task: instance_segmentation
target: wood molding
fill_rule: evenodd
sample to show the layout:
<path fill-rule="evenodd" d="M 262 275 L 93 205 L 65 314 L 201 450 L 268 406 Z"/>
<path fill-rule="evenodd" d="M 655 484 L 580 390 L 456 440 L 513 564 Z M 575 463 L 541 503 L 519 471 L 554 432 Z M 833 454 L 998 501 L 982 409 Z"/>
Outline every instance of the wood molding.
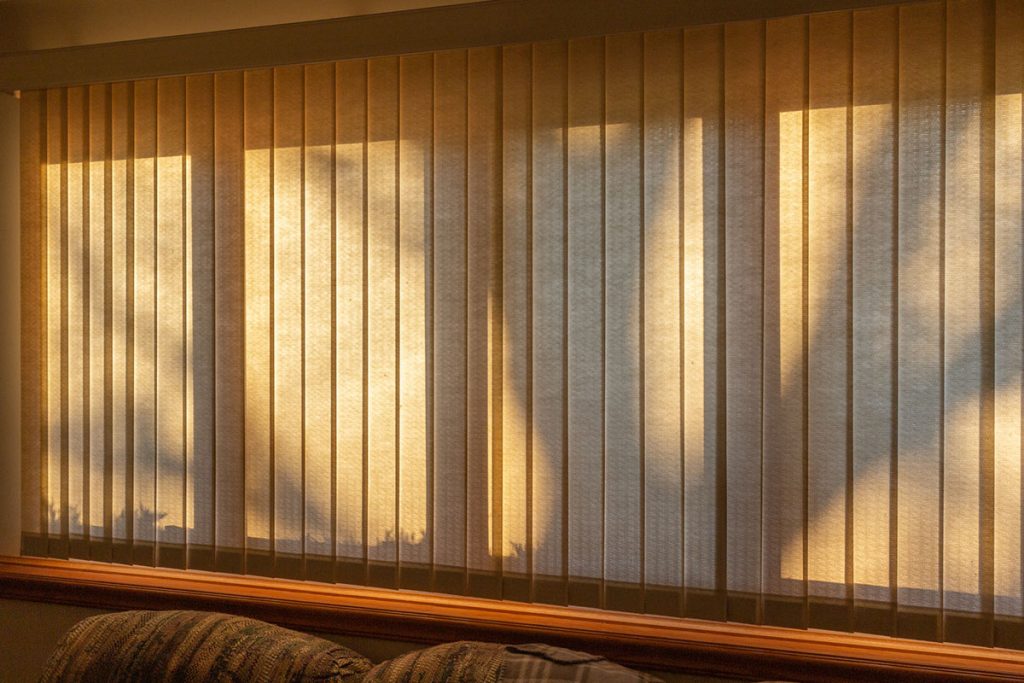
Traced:
<path fill-rule="evenodd" d="M 756 679 L 781 678 L 804 681 L 879 678 L 895 681 L 1007 681 L 1024 679 L 1024 652 L 862 635 L 797 630 L 511 602 L 203 572 L 110 565 L 92 562 L 0 556 L 0 597 L 81 605 L 106 609 L 206 609 L 240 614 L 303 630 L 433 643 L 461 639 L 515 642 L 540 641 L 601 653 L 618 662 L 640 667 Z"/>
<path fill-rule="evenodd" d="M 714 2 L 683 2 L 679 0 L 646 0 L 634 6 L 621 0 L 489 0 L 489 1 L 286 24 L 109 43 L 0 54 L 0 91 L 119 81 L 195 73 L 309 63 L 384 55 L 497 45 L 679 27 L 923 1 L 915 0 L 721 0 Z"/>

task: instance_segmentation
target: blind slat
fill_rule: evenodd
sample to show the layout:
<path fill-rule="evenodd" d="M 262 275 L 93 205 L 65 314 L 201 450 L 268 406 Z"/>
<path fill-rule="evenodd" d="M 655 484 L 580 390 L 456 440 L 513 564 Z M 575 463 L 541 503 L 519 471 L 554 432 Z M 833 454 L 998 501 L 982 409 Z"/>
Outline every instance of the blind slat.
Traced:
<path fill-rule="evenodd" d="M 808 127 L 808 230 L 807 234 L 808 322 L 808 424 L 807 535 L 808 591 L 811 603 L 810 626 L 816 626 L 820 618 L 826 628 L 842 627 L 847 589 L 846 523 L 847 519 L 849 387 L 848 339 L 849 335 L 849 210 L 846 191 L 849 183 L 848 126 L 850 83 L 850 19 L 847 14 L 812 16 L 809 24 Z"/>
<path fill-rule="evenodd" d="M 727 25 L 725 32 L 724 87 L 724 138 L 725 288 L 724 295 L 726 348 L 725 361 L 726 500 L 727 590 L 737 598 L 730 601 L 728 619 L 736 621 L 757 621 L 759 608 L 755 597 L 761 590 L 760 567 L 762 434 L 763 247 L 763 200 L 764 126 L 764 25 L 760 21 Z"/>
<path fill-rule="evenodd" d="M 503 176 L 502 197 L 503 273 L 502 444 L 502 546 L 504 594 L 520 599 L 530 599 L 530 592 L 523 579 L 529 570 L 529 555 L 532 551 L 529 535 L 529 464 L 528 437 L 529 394 L 527 349 L 530 309 L 528 296 L 529 160 L 531 115 L 530 75 L 532 62 L 529 45 L 503 48 L 502 78 Z"/>
<path fill-rule="evenodd" d="M 897 86 L 897 27 L 895 11 L 889 8 L 854 16 L 853 33 L 851 149 L 852 153 L 852 311 L 852 454 L 853 496 L 852 561 L 853 589 L 858 629 L 886 632 L 892 627 L 891 613 L 881 605 L 891 601 L 890 580 L 895 558 L 889 555 L 896 540 L 889 537 L 892 526 L 894 422 L 894 362 L 895 206 L 895 109 Z"/>
<path fill-rule="evenodd" d="M 369 60 L 367 80 L 367 261 L 366 284 L 368 373 L 367 378 L 367 490 L 372 494 L 367 497 L 367 547 L 371 582 L 394 587 L 397 556 L 397 389 L 398 385 L 397 330 L 398 287 L 396 283 L 399 252 L 397 236 L 397 178 L 399 119 L 399 61 L 396 57 Z"/>
<path fill-rule="evenodd" d="M 304 554 L 330 557 L 334 546 L 333 531 L 332 470 L 333 450 L 332 439 L 334 411 L 333 392 L 334 370 L 332 364 L 334 319 L 332 310 L 334 257 L 333 253 L 334 179 L 334 65 L 326 64 L 305 68 L 303 97 L 306 104 L 303 123 L 305 134 L 303 154 L 303 216 L 302 275 L 303 283 L 302 318 L 304 347 L 302 354 L 304 394 L 303 406 L 304 452 Z"/>
<path fill-rule="evenodd" d="M 724 608 L 714 591 L 717 587 L 716 565 L 725 542 L 717 495 L 724 469 L 720 449 L 724 423 L 720 390 L 723 371 L 720 355 L 724 325 L 718 303 L 723 273 L 722 232 L 722 179 L 719 169 L 723 152 L 722 29 L 710 27 L 685 31 L 684 40 L 683 202 L 684 336 L 684 394 L 683 405 L 684 433 L 684 585 L 688 588 L 685 607 L 689 616 L 724 618 Z"/>
<path fill-rule="evenodd" d="M 437 333 L 430 334 L 438 313 L 430 294 L 435 274 L 440 275 L 430 250 L 431 230 L 436 235 L 438 228 L 433 212 L 434 129 L 435 67 L 433 57 L 427 54 L 401 58 L 401 121 L 398 178 L 400 198 L 400 269 L 399 298 L 400 430 L 399 538 L 403 586 L 422 590 L 430 587 L 428 568 L 433 561 L 432 548 L 431 510 L 437 509 L 432 498 L 430 452 L 435 454 L 434 477 L 441 500 L 447 492 L 462 491 L 462 482 L 438 477 L 437 472 L 454 457 L 449 448 L 458 445 L 456 435 L 435 427 L 435 445 L 428 444 L 428 410 L 430 406 L 440 415 L 458 415 L 459 407 L 444 400 L 431 402 L 428 368 L 432 362 L 450 363 L 449 369 L 458 361 L 459 354 L 440 354 L 430 359 L 431 343 L 436 347 Z M 448 557 L 447 565 L 461 564 L 451 556 L 455 539 L 450 538 L 440 557 Z M 456 396 L 437 387 L 439 398 L 452 399 Z"/>
<path fill-rule="evenodd" d="M 335 147 L 334 156 L 336 205 L 335 212 L 335 386 L 336 542 L 335 551 L 338 557 L 355 559 L 339 566 L 338 579 L 357 582 L 365 580 L 366 497 L 365 486 L 367 448 L 366 433 L 366 382 L 365 315 L 366 234 L 367 84 L 368 65 L 364 60 L 337 64 L 335 87 Z"/>
<path fill-rule="evenodd" d="M 435 565 L 434 589 L 457 593 L 464 591 L 463 570 L 466 566 L 467 464 L 467 218 L 466 214 L 467 56 L 463 50 L 436 54 L 433 64 L 433 99 L 422 113 L 432 113 L 433 157 L 426 164 L 430 172 L 433 203 L 432 232 L 424 241 L 431 240 L 431 290 L 433 295 L 431 344 L 433 380 L 432 385 L 434 484 L 432 506 L 433 530 L 425 536 L 433 538 L 434 556 L 428 560 Z M 409 328 L 409 338 L 423 339 L 421 326 Z M 412 251 L 408 260 L 422 262 L 422 257 Z M 423 411 L 412 408 L 422 420 Z"/>
<path fill-rule="evenodd" d="M 805 626 L 806 577 L 804 535 L 805 513 L 804 500 L 806 452 L 805 419 L 806 398 L 805 333 L 806 326 L 804 269 L 805 259 L 806 118 L 807 76 L 805 57 L 807 46 L 807 18 L 801 17 L 769 21 L 766 27 L 765 137 L 764 330 L 762 517 L 762 584 L 765 594 L 764 619 L 791 626 Z"/>
<path fill-rule="evenodd" d="M 243 85 L 244 157 L 244 299 L 245 303 L 244 320 L 245 367 L 244 372 L 245 516 L 246 572 L 268 575 L 272 570 L 270 555 L 273 538 L 273 472 L 271 383 L 273 379 L 271 353 L 271 302 L 272 260 L 271 167 L 273 83 L 271 70 L 246 73 Z"/>
<path fill-rule="evenodd" d="M 603 409 L 604 401 L 603 382 L 604 224 L 604 158 L 603 99 L 604 40 L 600 37 L 571 40 L 568 46 L 568 127 L 567 137 L 568 267 L 568 353 L 567 366 L 568 394 L 567 434 L 568 446 L 568 535 L 569 603 L 595 607 L 599 605 L 598 586 L 603 574 L 603 465 L 604 449 Z"/>
<path fill-rule="evenodd" d="M 245 211 L 243 170 L 245 162 L 243 113 L 244 109 L 242 73 L 214 75 L 213 222 L 212 227 L 215 259 L 213 270 L 215 342 L 214 360 L 215 376 L 214 383 L 215 533 L 216 567 L 224 571 L 239 571 L 242 567 L 242 550 L 245 546 L 246 492 L 244 451 L 245 359 L 239 355 L 238 349 L 245 349 Z"/>
<path fill-rule="evenodd" d="M 997 619 L 996 644 L 1004 646 L 1020 636 L 1020 627 L 1011 626 L 1024 612 L 1024 577 L 1021 560 L 1022 528 L 1021 470 L 1022 460 L 1022 390 L 1024 334 L 1024 244 L 1021 227 L 1024 222 L 1022 207 L 1022 129 L 1024 125 L 1022 93 L 1024 70 L 1024 6 L 1016 2 L 999 2 L 996 16 L 995 127 L 994 306 L 995 310 L 994 393 L 994 470 L 996 474 L 993 496 L 994 528 L 993 608 L 997 615 L 1007 615 L 1009 619 Z"/>
<path fill-rule="evenodd" d="M 649 587 L 682 587 L 682 489 L 681 379 L 682 343 L 680 192 L 681 168 L 680 123 L 682 112 L 682 32 L 673 31 L 648 35 L 645 40 L 644 65 L 644 235 L 643 353 L 645 361 L 644 384 L 644 435 L 645 581 Z M 679 591 L 665 592 L 647 603 L 657 610 L 679 613 Z"/>
<path fill-rule="evenodd" d="M 156 210 L 156 153 L 157 105 L 155 80 L 135 83 L 133 110 L 134 152 L 134 226 L 133 303 L 134 421 L 133 509 L 134 527 L 133 561 L 151 564 L 155 562 L 154 545 L 156 538 L 156 420 L 155 413 L 156 369 Z"/>
<path fill-rule="evenodd" d="M 215 435 L 217 376 L 215 363 L 217 327 L 216 307 L 215 200 L 214 76 L 195 76 L 187 79 L 186 88 L 185 239 L 186 251 L 185 278 L 186 368 L 186 426 L 187 476 L 186 505 L 187 563 L 190 567 L 213 569 L 217 497 Z M 238 515 L 233 509 L 228 515 Z"/>
<path fill-rule="evenodd" d="M 531 269 L 527 276 L 530 280 L 531 311 L 529 349 L 532 377 L 530 401 L 530 431 L 532 518 L 532 572 L 536 578 L 534 600 L 546 602 L 565 602 L 564 588 L 556 578 L 563 576 L 565 522 L 562 507 L 565 479 L 565 453 L 564 412 L 565 367 L 562 360 L 565 343 L 565 172 L 566 139 L 565 134 L 567 58 L 564 43 L 550 43 L 533 47 L 533 62 L 531 179 L 530 254 Z"/>

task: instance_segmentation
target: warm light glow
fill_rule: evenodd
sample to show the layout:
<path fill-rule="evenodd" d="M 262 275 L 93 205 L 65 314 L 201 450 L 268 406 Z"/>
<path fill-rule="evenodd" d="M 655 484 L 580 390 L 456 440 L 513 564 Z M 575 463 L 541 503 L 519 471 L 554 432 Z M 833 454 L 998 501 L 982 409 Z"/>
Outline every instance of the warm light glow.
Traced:
<path fill-rule="evenodd" d="M 397 262 L 395 177 L 396 145 L 394 138 L 381 139 L 372 133 L 367 146 L 368 206 L 367 337 L 368 369 L 367 393 L 368 419 L 367 550 L 370 560 L 395 562 L 396 557 L 396 465 L 398 449 L 396 426 L 396 384 L 399 370 L 396 366 L 396 319 L 398 303 L 396 299 L 396 266 Z M 371 91 L 371 121 L 380 104 L 373 105 Z M 387 112 L 378 114 L 383 118 Z"/>
<path fill-rule="evenodd" d="M 710 161 L 704 151 L 705 136 L 716 132 L 705 131 L 701 118 L 686 118 L 683 131 L 684 169 L 684 231 L 683 235 L 684 273 L 684 364 L 685 382 L 683 398 L 685 471 L 684 476 L 686 563 L 685 579 L 687 584 L 698 588 L 713 588 L 715 580 L 713 563 L 706 560 L 714 553 L 714 538 L 699 530 L 714 528 L 716 425 L 716 404 L 713 389 L 716 385 L 717 340 L 717 261 L 718 257 L 717 178 L 708 175 Z"/>
<path fill-rule="evenodd" d="M 259 434 L 270 434 L 268 389 L 274 387 L 275 516 L 273 541 L 279 551 L 302 552 L 302 511 L 288 500 L 302 486 L 300 372 L 305 354 L 306 460 L 323 462 L 330 455 L 330 319 L 308 313 L 330 303 L 328 266 L 310 257 L 329 246 L 329 205 L 319 205 L 306 186 L 306 220 L 300 223 L 303 160 L 307 182 L 317 173 L 329 182 L 332 146 L 245 150 L 249 288 L 246 296 L 248 433 L 253 462 L 259 463 Z M 422 330 L 425 324 L 425 219 L 416 207 L 422 206 L 425 189 L 411 180 L 414 168 L 423 168 L 426 149 L 414 140 L 402 140 L 403 168 L 411 169 L 403 185 L 397 248 L 387 219 L 394 216 L 394 196 L 386 184 L 370 207 L 378 237 L 371 241 L 368 289 L 381 305 L 369 312 L 378 340 L 371 339 L 370 556 L 393 560 L 397 538 L 405 561 L 427 563 L 426 358 Z M 153 418 L 136 410 L 136 539 L 153 540 L 153 525 L 165 543 L 208 534 L 194 508 L 194 486 L 190 477 L 188 487 L 170 453 L 187 453 L 194 467 L 194 443 L 181 441 L 186 435 L 182 402 L 194 383 L 191 336 L 177 302 L 193 289 L 192 279 L 178 279 L 195 267 L 191 239 L 195 228 L 175 232 L 191 202 L 191 158 L 169 156 L 135 158 L 136 195 L 153 191 L 146 178 L 154 177 L 158 189 L 155 215 L 142 203 L 135 209 L 135 403 L 156 405 Z M 714 482 L 714 425 L 705 416 L 710 403 L 704 384 L 714 380 L 714 313 L 706 312 L 718 228 L 715 216 L 706 217 L 704 137 L 701 118 L 687 119 L 683 128 L 685 191 L 681 236 L 673 219 L 672 203 L 658 200 L 673 187 L 648 185 L 654 203 L 646 224 L 645 325 L 650 340 L 647 362 L 660 370 L 646 375 L 647 416 L 646 464 L 652 482 L 676 474 L 679 403 L 685 403 L 686 495 L 698 501 Z M 338 553 L 355 559 L 361 555 L 361 253 L 364 231 L 359 188 L 340 179 L 335 248 L 340 256 L 334 295 L 337 297 Z M 781 112 L 779 118 L 780 377 L 783 396 L 801 390 L 803 111 Z M 515 354 L 525 347 L 505 321 L 501 547 L 489 552 L 505 558 L 507 570 L 525 571 L 526 432 Z M 829 149 L 819 149 L 821 169 L 811 166 L 811 291 L 831 292 L 831 282 L 845 267 L 844 173 Z M 1019 548 L 1019 520 L 1004 512 L 1020 502 L 1013 496 L 1020 482 L 1020 382 L 1001 380 L 996 395 L 995 469 L 1000 512 L 996 538 L 1000 557 Z M 841 588 L 846 503 L 843 495 L 829 495 L 817 502 L 806 534 L 819 559 L 808 565 L 814 591 L 835 594 Z M 93 187 L 87 224 L 74 217 L 83 204 L 71 204 L 68 248 L 88 259 L 92 272 L 102 271 L 103 232 L 91 228 L 106 221 L 100 192 Z M 885 538 L 865 537 L 854 545 L 855 582 L 885 600 L 889 567 Z M 84 263 L 69 268 L 69 299 L 84 299 L 84 290 L 90 288 L 90 323 L 87 335 L 72 304 L 70 334 L 101 348 L 105 312 L 96 302 L 96 280 L 85 284 Z M 544 493 L 554 461 L 543 440 L 534 440 L 534 492 L 544 502 L 533 507 L 534 543 L 542 543 L 559 491 Z M 855 491 L 857 509 L 885 510 L 889 491 L 889 467 L 884 458 L 859 471 Z M 261 486 L 247 508 L 247 535 L 251 546 L 270 548 L 269 492 Z M 901 463 L 902 495 L 911 500 L 932 497 L 921 459 L 906 450 Z M 960 572 L 944 584 L 945 592 L 962 603 L 978 593 L 976 557 L 960 558 Z M 919 571 L 903 574 L 899 589 L 907 604 L 929 604 L 937 583 Z M 1015 567 L 999 562 L 996 599 L 1003 613 L 1020 608 Z M 811 111 L 812 140 L 833 138 L 846 124 L 845 108 Z M 906 514 L 900 524 L 900 547 L 928 543 L 935 529 L 927 516 Z M 961 447 L 976 425 L 976 406 L 969 402 L 946 417 L 948 437 Z M 787 581 L 802 581 L 803 535 L 789 538 L 781 551 L 780 576 Z M 934 292 L 921 287 L 904 290 L 900 310 L 910 326 L 934 305 Z M 924 249 L 908 250 L 900 266 L 909 278 L 934 278 L 934 256 Z M 333 148 L 339 175 L 361 173 L 364 143 L 339 144 Z M 105 162 L 69 164 L 69 189 L 102 182 Z M 90 462 L 91 523 L 94 529 L 102 526 L 102 460 Z M 125 354 L 124 292 L 114 285 L 113 353 Z M 400 443 L 387 447 L 394 435 L 394 355 L 371 349 L 400 339 L 397 386 Z M 326 519 L 329 490 L 307 485 L 306 518 Z M 997 289 L 996 318 L 1019 315 L 1020 293 L 1007 285 Z M 591 125 L 570 130 L 580 154 L 597 153 L 601 130 Z M 809 300 L 811 330 L 825 329 L 832 300 L 812 293 Z M 58 199 L 47 203 L 51 221 L 60 217 L 61 164 L 48 164 L 45 175 Z M 257 276 L 269 266 L 269 228 L 274 230 L 274 333 L 270 326 L 269 281 Z M 369 142 L 367 155 L 387 172 L 393 158 L 394 142 Z M 69 358 L 69 384 L 83 381 L 78 374 L 97 372 L 96 357 Z M 673 368 L 678 350 L 680 295 L 684 318 L 681 339 L 687 377 L 682 394 Z M 71 532 L 84 529 L 84 498 L 69 498 Z M 687 528 L 710 523 L 713 507 L 688 507 Z M 947 335 L 947 355 L 962 353 L 971 337 L 965 331 Z M 889 111 L 887 104 L 854 108 L 855 121 L 877 118 Z M 125 160 L 111 162 L 114 192 L 124 192 Z M 1018 211 L 1009 186 L 999 185 L 1000 211 Z M 391 519 L 395 509 L 395 462 L 401 464 L 398 532 Z M 59 436 L 59 398 L 50 398 L 50 433 Z M 326 553 L 327 536 L 307 532 L 305 544 Z M 60 499 L 59 467 L 50 467 L 50 498 Z M 60 259 L 60 232 L 47 237 L 50 259 Z M 678 584 L 679 574 L 650 574 L 650 580 L 661 585 Z M 714 578 L 691 571 L 689 586 L 711 586 Z M 115 536 L 125 527 L 123 508 L 113 509 Z M 1001 96 L 998 106 L 1013 111 L 1021 96 Z M 394 300 L 394 264 L 401 268 L 400 297 Z M 155 315 L 156 345 L 143 343 Z M 156 418 L 156 442 L 146 440 L 148 421 Z M 110 221 L 119 231 L 126 217 L 116 208 Z M 274 193 L 268 191 L 270 156 L 274 154 Z M 303 271 L 299 238 L 304 234 L 308 258 Z M 70 417 L 86 405 L 70 395 Z M 931 455 L 937 442 L 922 442 L 916 449 Z M 68 446 L 79 447 L 80 429 L 72 429 Z M 393 336 L 396 303 L 402 320 L 397 338 Z M 625 131 L 612 125 L 605 130 L 612 141 Z M 60 532 L 59 510 L 51 516 L 51 531 Z M 52 363 L 59 364 L 59 345 L 51 340 Z M 488 461 L 488 500 L 496 475 Z M 274 372 L 270 381 L 269 340 L 273 338 Z M 76 468 L 69 469 L 72 488 L 81 482 Z M 1012 139 L 1000 148 L 1007 155 L 1017 151 Z M 488 505 L 488 522 L 496 530 L 493 503 Z M 59 322 L 51 322 L 51 337 L 59 339 Z M 59 373 L 50 374 L 50 387 L 59 388 Z M 599 577 L 600 571 L 579 570 L 576 575 Z M 998 273 L 1010 273 L 1012 253 Z M 185 299 L 187 321 L 193 315 L 191 300 Z M 1016 362 L 999 347 L 1002 363 Z M 59 464 L 59 440 L 50 455 Z M 305 288 L 306 315 L 298 304 Z M 639 325 L 638 311 L 625 324 Z M 156 515 L 144 501 L 156 499 Z M 272 195 L 274 221 L 267 220 Z M 124 263 L 123 245 L 114 260 Z"/>
<path fill-rule="evenodd" d="M 428 517 L 433 501 L 428 500 L 428 450 L 427 309 L 427 271 L 429 267 L 428 234 L 429 215 L 425 210 L 429 179 L 427 175 L 430 167 L 429 143 L 417 136 L 406 135 L 400 142 L 400 179 L 398 255 L 400 278 L 398 286 L 399 306 L 399 465 L 400 471 L 398 537 L 402 561 L 426 565 L 432 561 L 427 535 Z"/>
<path fill-rule="evenodd" d="M 804 339 L 804 284 L 803 280 L 804 248 L 804 155 L 805 113 L 801 111 L 778 112 L 778 290 L 779 294 L 778 325 L 778 409 L 783 417 L 779 430 L 786 447 L 781 456 L 789 461 L 803 459 Z M 788 579 L 802 580 L 804 575 L 803 512 L 803 483 L 789 477 L 780 483 L 787 495 L 781 511 L 780 535 L 784 540 L 778 559 L 781 563 L 779 575 Z M 787 586 L 781 584 L 778 589 L 787 593 Z M 794 472 L 798 468 L 790 467 L 787 471 Z"/>
<path fill-rule="evenodd" d="M 339 144 L 335 146 L 337 202 L 336 214 L 336 257 L 337 261 L 335 313 L 336 319 L 336 345 L 335 362 L 337 515 L 336 519 L 337 553 L 344 557 L 361 557 L 363 541 L 363 457 L 364 453 L 363 410 L 364 382 L 363 365 L 365 354 L 363 346 L 363 240 L 364 230 L 363 191 L 363 157 L 365 144 L 361 141 Z"/>
<path fill-rule="evenodd" d="M 1024 614 L 1020 562 L 1015 560 L 1021 557 L 1022 413 L 1024 361 L 1020 350 L 1024 345 L 1024 242 L 1021 229 L 1024 218 L 1022 206 L 1022 106 L 1024 99 L 1019 92 L 997 94 L 995 101 L 996 136 L 995 223 L 995 291 L 996 349 L 995 353 L 994 450 L 995 489 L 994 494 L 994 577 L 995 611 L 1000 614 Z"/>
<path fill-rule="evenodd" d="M 164 563 L 232 560 L 232 569 L 331 579 L 347 581 L 639 609 L 664 590 L 666 608 L 702 618 L 801 619 L 808 599 L 886 605 L 981 614 L 991 585 L 995 616 L 1022 616 L 1021 526 L 1024 279 L 1022 223 L 1022 95 L 1003 40 L 996 45 L 999 86 L 990 117 L 970 55 L 935 68 L 919 43 L 963 51 L 981 41 L 935 31 L 941 22 L 916 6 L 896 14 L 853 14 L 853 42 L 824 40 L 850 28 L 835 17 L 767 24 L 761 70 L 749 70 L 739 46 L 752 25 L 356 61 L 115 85 L 46 93 L 40 264 L 45 264 L 43 452 L 38 454 L 50 541 L 132 542 L 133 561 Z M 874 54 L 869 19 L 893 31 L 892 53 Z M 869 79 L 878 61 L 892 79 Z"/>
<path fill-rule="evenodd" d="M 268 482 L 270 475 L 270 383 L 272 378 L 269 347 L 271 331 L 270 320 L 271 303 L 269 285 L 273 278 L 270 270 L 270 149 L 245 149 L 244 162 L 245 196 L 245 336 L 245 459 L 246 465 L 245 502 L 246 518 L 245 531 L 248 547 L 263 550 L 270 548 L 271 511 Z"/>

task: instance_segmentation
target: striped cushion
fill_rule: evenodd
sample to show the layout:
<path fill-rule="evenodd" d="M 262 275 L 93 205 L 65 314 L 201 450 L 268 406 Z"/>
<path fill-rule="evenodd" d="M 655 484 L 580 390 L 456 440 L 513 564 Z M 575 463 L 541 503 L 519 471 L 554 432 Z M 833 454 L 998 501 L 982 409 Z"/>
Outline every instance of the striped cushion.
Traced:
<path fill-rule="evenodd" d="M 40 681 L 249 681 L 258 682 L 335 680 L 368 670 L 372 665 L 366 658 L 335 643 L 252 619 L 215 613 L 192 611 L 128 611 L 91 617 L 76 624 L 62 639 L 47 663 Z"/>

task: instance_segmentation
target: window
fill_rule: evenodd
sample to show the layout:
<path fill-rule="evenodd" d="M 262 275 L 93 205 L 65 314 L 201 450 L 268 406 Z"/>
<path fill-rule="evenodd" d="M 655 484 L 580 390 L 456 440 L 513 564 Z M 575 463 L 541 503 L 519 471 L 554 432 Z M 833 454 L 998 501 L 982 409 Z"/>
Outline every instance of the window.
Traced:
<path fill-rule="evenodd" d="M 25 325 L 30 419 L 24 422 L 24 553 L 231 571 L 609 609 L 1020 647 L 1024 610 L 1021 567 L 1021 17 L 1014 4 L 927 4 L 665 31 L 39 91 L 23 95 L 23 162 L 29 167 L 25 296 L 39 304 Z"/>

